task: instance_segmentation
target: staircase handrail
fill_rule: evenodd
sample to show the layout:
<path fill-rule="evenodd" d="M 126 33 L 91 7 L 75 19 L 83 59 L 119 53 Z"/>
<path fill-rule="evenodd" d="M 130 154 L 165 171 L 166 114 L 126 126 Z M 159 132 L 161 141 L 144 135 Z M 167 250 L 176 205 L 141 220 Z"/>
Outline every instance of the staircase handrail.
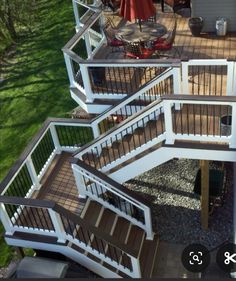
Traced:
<path fill-rule="evenodd" d="M 158 99 L 160 100 L 156 100 L 138 112 L 132 115 L 125 120 L 118 124 L 117 125 L 95 139 L 87 144 L 86 144 L 77 150 L 73 155 L 73 157 L 79 158 L 82 155 L 87 152 L 92 148 L 95 143 L 99 144 L 100 143 L 105 139 L 107 138 L 113 133 L 117 130 L 118 131 L 122 129 L 130 123 L 133 122 L 137 121 L 139 118 L 139 116 L 148 111 L 152 110 L 152 108 L 162 103 L 162 98 Z"/>
<path fill-rule="evenodd" d="M 7 174 L 4 178 L 0 183 L 0 194 L 1 194 L 13 178 L 24 164 L 28 158 L 34 150 L 44 135 L 50 127 L 52 125 L 56 125 L 61 123 L 66 124 L 64 123 L 71 124 L 73 123 L 78 125 L 92 127 L 91 120 L 82 119 L 60 118 L 48 118 L 43 124 L 41 128 L 39 130 L 33 137 L 19 157 L 12 166 Z"/>
<path fill-rule="evenodd" d="M 161 96 L 159 100 L 154 101 L 138 112 L 129 117 L 128 118 L 106 132 L 99 137 L 87 144 L 86 144 L 77 150 L 73 155 L 73 156 L 78 158 L 79 157 L 90 150 L 93 146 L 94 144 L 99 142 L 100 143 L 110 135 L 116 131 L 122 129 L 122 127 L 127 126 L 128 123 L 131 123 L 138 120 L 139 116 L 144 114 L 146 111 L 150 111 L 151 109 L 159 104 L 162 104 L 164 100 L 173 101 L 184 101 L 182 102 L 192 101 L 207 102 L 211 103 L 221 102 L 221 105 L 228 104 L 231 102 L 236 102 L 236 97 L 234 96 L 213 96 L 207 95 L 203 96 L 195 95 L 185 95 L 181 94 L 183 95 L 165 95 Z"/>
<path fill-rule="evenodd" d="M 124 98 L 119 102 L 113 106 L 109 108 L 103 112 L 98 116 L 92 119 L 91 121 L 93 124 L 97 124 L 126 105 L 134 100 L 140 96 L 144 93 L 149 90 L 156 84 L 163 81 L 164 80 L 173 74 L 173 68 L 171 67 L 169 67 L 157 76 L 155 77 L 144 85 L 140 87 L 140 89 L 132 94 L 127 96 Z"/>
<path fill-rule="evenodd" d="M 90 231 L 98 237 L 104 240 L 113 246 L 125 252 L 129 255 L 135 258 L 137 258 L 139 253 L 140 252 L 128 246 L 128 245 L 121 242 L 117 239 L 109 235 L 102 230 L 92 225 L 86 220 L 66 209 L 60 205 L 53 201 L 27 198 L 22 198 L 11 196 L 0 196 L 0 203 L 4 204 L 21 205 L 19 206 L 38 207 L 43 208 L 50 209 L 54 211 L 61 216 L 61 215 L 65 215 L 75 223 L 87 230 Z M 65 230 L 64 228 L 64 232 L 66 232 Z"/>
<path fill-rule="evenodd" d="M 142 204 L 149 208 L 150 202 L 143 197 L 136 193 L 135 193 L 124 186 L 115 181 L 111 178 L 109 177 L 105 174 L 94 168 L 77 158 L 72 158 L 71 157 L 70 162 L 79 166 L 90 173 L 91 173 L 103 181 L 107 183 L 112 186 L 115 191 L 117 191 L 117 193 L 120 193 L 126 197 L 128 197 L 130 201 L 132 201 L 135 203 Z"/>

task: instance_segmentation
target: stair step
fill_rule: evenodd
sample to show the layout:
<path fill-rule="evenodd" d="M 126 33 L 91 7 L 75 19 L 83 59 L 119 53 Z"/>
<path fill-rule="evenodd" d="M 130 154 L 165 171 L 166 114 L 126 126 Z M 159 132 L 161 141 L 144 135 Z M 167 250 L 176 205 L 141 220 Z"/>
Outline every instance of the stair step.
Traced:
<path fill-rule="evenodd" d="M 102 205 L 95 201 L 91 200 L 85 214 L 83 218 L 89 222 L 90 224 L 95 225 L 96 223 L 102 208 Z"/>
<path fill-rule="evenodd" d="M 129 246 L 130 247 L 136 251 L 138 250 L 139 251 L 141 250 L 143 242 L 145 237 L 145 233 L 144 230 L 137 226 L 133 225 L 132 225 L 129 236 L 127 243 Z"/>
<path fill-rule="evenodd" d="M 112 148 L 115 149 L 119 149 L 121 145 L 121 142 L 117 141 L 114 141 L 112 144 Z"/>
<path fill-rule="evenodd" d="M 105 232 L 109 234 L 110 234 L 112 228 L 116 215 L 115 213 L 108 209 L 105 209 L 104 211 L 98 227 L 102 229 Z"/>
<path fill-rule="evenodd" d="M 115 248 L 111 245 L 107 245 L 106 250 L 106 254 L 111 260 L 115 261 L 120 264 L 127 268 L 131 269 L 132 267 L 130 258 L 129 258 L 124 252 L 122 256 L 122 251 L 117 248 Z"/>
<path fill-rule="evenodd" d="M 95 256 L 90 253 L 87 253 L 87 257 L 88 257 L 94 261 L 98 263 L 102 262 L 101 261 L 98 257 Z"/>
<path fill-rule="evenodd" d="M 143 243 L 143 244 L 140 256 L 140 264 L 141 266 L 142 278 L 149 278 L 151 277 L 155 261 L 157 249 L 159 243 L 159 239 L 157 234 L 155 234 L 153 240 L 145 240 Z"/>
<path fill-rule="evenodd" d="M 125 274 L 125 273 L 121 271 L 117 271 L 117 274 L 123 278 L 130 278 L 130 276 Z"/>
<path fill-rule="evenodd" d="M 116 239 L 123 243 L 125 243 L 127 235 L 129 231 L 130 222 L 126 219 L 121 217 L 118 217 L 118 219 L 112 236 Z"/>
<path fill-rule="evenodd" d="M 83 253 L 81 254 L 85 253 L 85 250 L 74 244 L 73 245 L 72 243 L 71 248 L 79 252 L 79 253 Z"/>
<path fill-rule="evenodd" d="M 143 135 L 144 133 L 144 128 L 143 127 L 139 127 L 134 130 L 134 134 L 139 135 Z"/>
<path fill-rule="evenodd" d="M 125 254 L 123 254 L 122 257 L 121 264 L 127 268 L 131 269 L 132 267 L 131 260 L 129 256 Z"/>
<path fill-rule="evenodd" d="M 133 136 L 131 135 L 133 134 L 126 134 L 123 138 L 124 143 L 125 142 L 129 142 Z"/>

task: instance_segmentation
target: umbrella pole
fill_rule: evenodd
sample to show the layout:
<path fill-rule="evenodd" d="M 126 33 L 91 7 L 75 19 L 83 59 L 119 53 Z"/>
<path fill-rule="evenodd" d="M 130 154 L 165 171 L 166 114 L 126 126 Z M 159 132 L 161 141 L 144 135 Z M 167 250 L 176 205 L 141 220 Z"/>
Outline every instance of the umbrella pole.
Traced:
<path fill-rule="evenodd" d="M 142 32 L 141 19 L 138 19 L 139 29 L 140 27 L 140 32 Z"/>

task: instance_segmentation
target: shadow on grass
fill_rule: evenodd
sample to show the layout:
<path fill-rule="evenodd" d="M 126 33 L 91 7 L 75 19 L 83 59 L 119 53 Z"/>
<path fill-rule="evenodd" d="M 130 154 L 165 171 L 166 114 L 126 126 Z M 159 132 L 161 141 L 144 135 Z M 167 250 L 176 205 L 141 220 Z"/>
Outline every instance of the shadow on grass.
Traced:
<path fill-rule="evenodd" d="M 5 55 L 1 63 L 0 69 L 0 74 L 3 78 L 0 91 L 0 102 L 1 138 L 0 147 L 1 157 L 0 178 L 2 178 L 32 137 L 47 117 L 64 117 L 66 113 L 78 105 L 70 98 L 69 83 L 63 56 L 61 49 L 74 34 L 74 17 L 71 2 L 53 0 L 49 1 L 37 1 L 38 9 L 36 22 L 33 28 L 34 32 L 20 38 L 11 52 Z"/>

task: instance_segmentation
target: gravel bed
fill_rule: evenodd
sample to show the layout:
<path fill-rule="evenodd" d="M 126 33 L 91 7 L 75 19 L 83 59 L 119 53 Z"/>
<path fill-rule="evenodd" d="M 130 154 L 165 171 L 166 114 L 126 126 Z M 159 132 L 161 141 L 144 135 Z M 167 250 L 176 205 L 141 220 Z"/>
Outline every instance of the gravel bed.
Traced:
<path fill-rule="evenodd" d="M 233 194 L 232 179 L 233 175 L 232 168 L 232 164 L 225 164 L 226 176 L 226 183 L 228 190 L 225 203 L 224 205 L 215 209 L 209 220 L 209 229 L 206 231 L 201 228 L 200 219 L 200 197 L 193 192 L 195 178 L 199 167 L 199 160 L 174 159 L 139 176 L 125 183 L 128 188 L 135 191 L 149 200 L 152 212 L 153 224 L 153 229 L 160 235 L 160 239 L 174 243 L 190 244 L 191 243 L 200 243 L 206 246 L 210 249 L 219 245 L 227 240 L 232 240 L 233 228 Z M 209 167 L 217 166 L 217 163 L 211 163 Z"/>

